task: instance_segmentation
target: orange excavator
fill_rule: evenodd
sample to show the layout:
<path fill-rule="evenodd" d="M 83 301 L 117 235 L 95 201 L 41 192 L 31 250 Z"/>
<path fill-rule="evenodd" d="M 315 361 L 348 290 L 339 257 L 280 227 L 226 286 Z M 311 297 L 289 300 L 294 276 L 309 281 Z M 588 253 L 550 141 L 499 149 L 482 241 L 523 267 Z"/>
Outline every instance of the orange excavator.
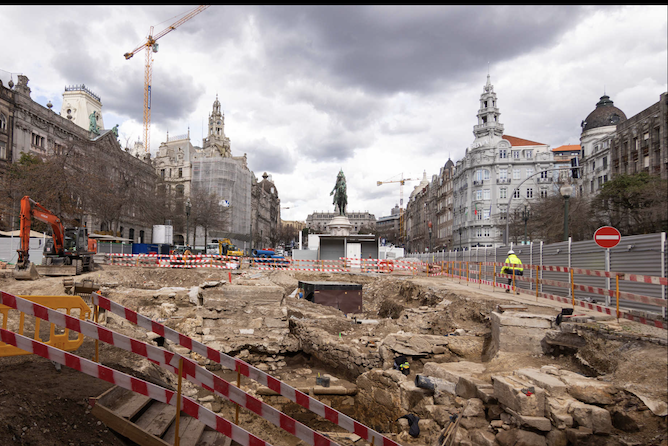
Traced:
<path fill-rule="evenodd" d="M 18 280 L 36 280 L 40 274 L 51 276 L 69 276 L 81 274 L 84 270 L 91 271 L 94 267 L 94 253 L 89 248 L 87 232 L 86 228 L 71 228 L 65 229 L 61 221 L 58 217 L 38 203 L 24 195 L 21 201 L 20 230 L 20 249 L 18 249 L 18 259 L 13 276 Z M 50 224 L 53 234 L 52 238 L 45 243 L 44 254 L 41 267 L 36 267 L 29 259 L 29 248 L 31 225 L 34 219 Z"/>

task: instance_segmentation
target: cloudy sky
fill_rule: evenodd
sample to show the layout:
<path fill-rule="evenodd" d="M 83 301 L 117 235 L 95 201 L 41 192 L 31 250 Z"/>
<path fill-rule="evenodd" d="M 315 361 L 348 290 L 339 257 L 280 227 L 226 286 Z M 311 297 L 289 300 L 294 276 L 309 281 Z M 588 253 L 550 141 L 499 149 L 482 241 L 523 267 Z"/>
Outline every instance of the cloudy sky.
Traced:
<path fill-rule="evenodd" d="M 304 219 L 313 211 L 333 211 L 330 193 L 340 168 L 348 179 L 349 211 L 368 211 L 380 218 L 399 202 L 399 184 L 377 186 L 375 182 L 435 175 L 450 157 L 456 163 L 472 140 L 479 98 L 489 70 L 507 134 L 551 145 L 578 144 L 581 122 L 594 108 L 604 90 L 629 117 L 657 102 L 660 94 L 668 89 L 667 6 L 418 6 L 212 6 L 159 40 L 159 52 L 153 56 L 151 151 L 155 152 L 168 131 L 173 135 L 191 132 L 192 143 L 199 146 L 216 93 L 225 112 L 225 133 L 231 139 L 233 155 L 248 154 L 249 166 L 259 179 L 264 171 L 272 176 L 281 197 L 283 220 Z M 121 140 L 135 140 L 142 135 L 144 52 L 127 61 L 122 55 L 144 43 L 151 25 L 156 34 L 191 10 L 194 6 L 0 6 L 0 35 L 5 43 L 0 54 L 0 79 L 7 83 L 10 73 L 28 75 L 33 99 L 44 105 L 50 100 L 59 112 L 65 85 L 84 84 L 101 97 L 105 127 L 119 124 Z M 408 182 L 404 191 L 405 201 L 417 182 Z"/>

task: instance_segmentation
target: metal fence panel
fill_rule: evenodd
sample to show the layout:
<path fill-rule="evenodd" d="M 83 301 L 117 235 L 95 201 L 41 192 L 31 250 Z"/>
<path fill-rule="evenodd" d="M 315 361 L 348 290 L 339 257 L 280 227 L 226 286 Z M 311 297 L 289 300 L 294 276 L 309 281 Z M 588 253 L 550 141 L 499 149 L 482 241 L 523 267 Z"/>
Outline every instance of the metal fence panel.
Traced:
<path fill-rule="evenodd" d="M 622 237 L 621 241 L 615 248 L 611 248 L 611 271 L 616 272 L 633 273 L 660 277 L 666 273 L 662 272 L 661 257 L 661 233 Z M 643 283 L 620 280 L 620 290 L 632 293 L 661 298 L 662 296 L 662 286 Z M 656 307 L 644 305 L 639 303 L 634 303 L 634 308 L 645 309 L 656 309 Z M 612 285 L 614 290 L 614 279 Z"/>
<path fill-rule="evenodd" d="M 571 248 L 571 267 L 576 268 L 605 271 L 605 249 L 601 248 L 592 240 L 573 242 Z M 607 281 L 603 278 L 578 274 L 574 274 L 574 282 L 577 284 L 596 287 L 605 289 Z M 605 302 L 605 297 L 599 294 L 575 290 L 575 295 L 577 299 L 590 299 L 597 302 Z"/>
<path fill-rule="evenodd" d="M 543 265 L 569 266 L 569 242 L 566 241 L 548 245 L 543 245 Z M 568 273 L 547 271 L 543 271 L 543 278 L 547 280 L 551 280 L 569 283 L 570 278 Z M 566 296 L 570 296 L 570 291 L 563 288 L 550 285 L 544 285 L 543 288 L 544 293 Z"/>

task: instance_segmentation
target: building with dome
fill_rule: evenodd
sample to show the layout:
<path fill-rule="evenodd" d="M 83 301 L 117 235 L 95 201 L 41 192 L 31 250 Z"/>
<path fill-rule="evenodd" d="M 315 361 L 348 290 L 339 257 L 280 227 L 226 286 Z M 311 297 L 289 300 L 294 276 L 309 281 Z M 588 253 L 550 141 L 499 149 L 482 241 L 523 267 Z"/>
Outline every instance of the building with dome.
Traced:
<path fill-rule="evenodd" d="M 604 94 L 596 105 L 595 109 L 581 122 L 582 132 L 580 138 L 580 178 L 576 183 L 576 189 L 580 195 L 585 196 L 596 193 L 610 178 L 611 169 L 610 154 L 610 147 L 611 137 L 618 125 L 626 121 L 627 117 L 623 111 L 616 107 L 610 97 Z"/>
<path fill-rule="evenodd" d="M 452 182 L 452 244 L 455 249 L 468 249 L 472 247 L 493 247 L 503 245 L 507 215 L 519 212 L 538 198 L 558 193 L 555 181 L 558 177 L 554 168 L 553 154 L 546 144 L 504 134 L 504 125 L 499 121 L 500 114 L 496 94 L 488 76 L 480 100 L 480 107 L 477 114 L 478 122 L 473 129 L 474 141 L 466 150 L 464 158 L 456 163 Z"/>

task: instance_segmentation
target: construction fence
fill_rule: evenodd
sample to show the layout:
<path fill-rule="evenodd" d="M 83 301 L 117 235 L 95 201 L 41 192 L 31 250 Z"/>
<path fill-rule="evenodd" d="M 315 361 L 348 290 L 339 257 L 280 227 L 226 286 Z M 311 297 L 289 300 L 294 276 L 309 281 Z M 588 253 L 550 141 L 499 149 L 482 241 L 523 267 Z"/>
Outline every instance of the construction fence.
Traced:
<path fill-rule="evenodd" d="M 593 303 L 601 302 L 608 306 L 612 305 L 615 289 L 615 277 L 620 276 L 619 289 L 623 306 L 631 309 L 659 313 L 666 318 L 666 266 L 668 262 L 668 256 L 666 248 L 666 232 L 622 237 L 621 241 L 615 248 L 605 249 L 598 246 L 593 240 L 576 242 L 568 241 L 553 244 L 535 243 L 495 247 L 478 247 L 463 251 L 447 251 L 408 255 L 428 264 L 439 266 L 442 262 L 468 262 L 469 265 L 488 264 L 487 269 L 483 274 L 489 278 L 492 263 L 500 265 L 506 260 L 508 251 L 512 248 L 523 264 L 535 266 L 525 270 L 524 280 L 517 283 L 521 289 L 534 290 L 536 274 L 542 280 L 540 292 L 572 297 L 570 282 L 576 284 L 577 298 Z M 658 279 L 653 281 L 639 281 L 628 279 L 633 276 L 650 276 Z M 631 295 L 646 296 L 649 300 L 632 300 Z M 588 274 L 584 271 L 598 271 L 607 274 Z M 573 270 L 573 280 L 569 276 L 569 268 Z M 567 288 L 556 283 L 569 283 Z M 547 269 L 548 265 L 557 268 Z M 540 269 L 536 272 L 535 265 Z"/>

